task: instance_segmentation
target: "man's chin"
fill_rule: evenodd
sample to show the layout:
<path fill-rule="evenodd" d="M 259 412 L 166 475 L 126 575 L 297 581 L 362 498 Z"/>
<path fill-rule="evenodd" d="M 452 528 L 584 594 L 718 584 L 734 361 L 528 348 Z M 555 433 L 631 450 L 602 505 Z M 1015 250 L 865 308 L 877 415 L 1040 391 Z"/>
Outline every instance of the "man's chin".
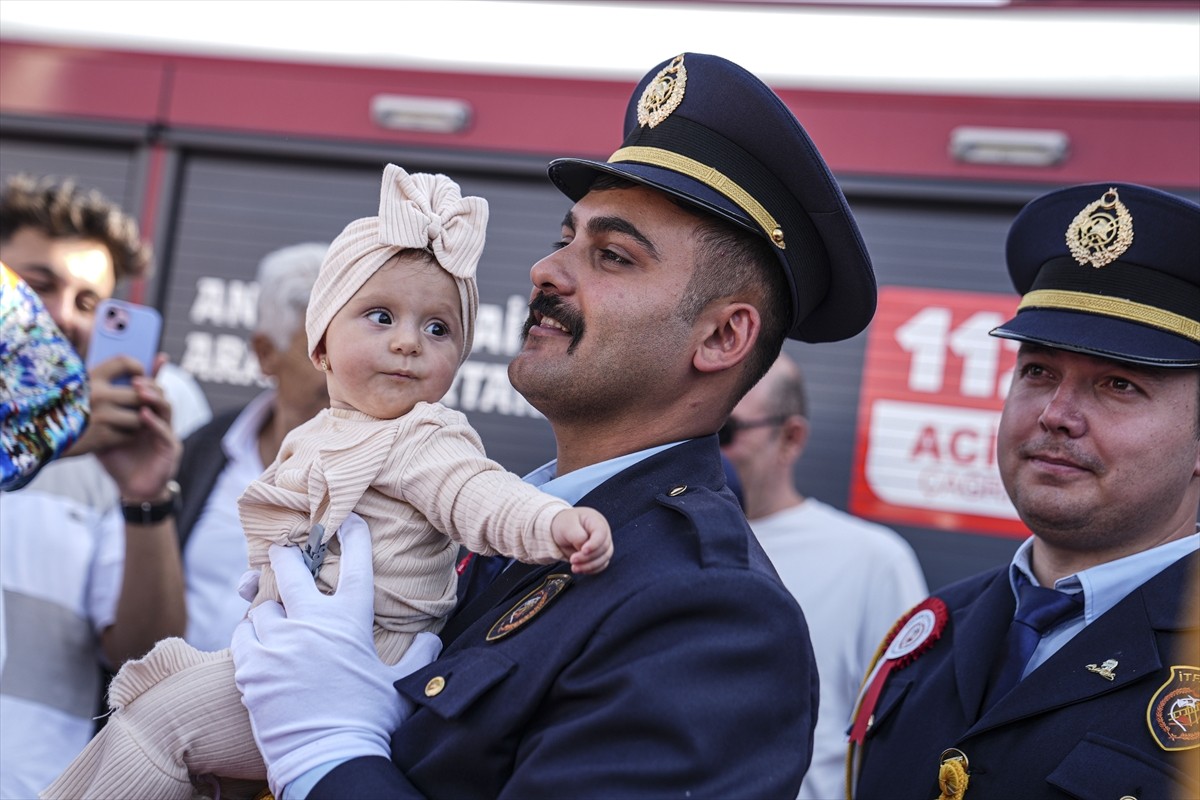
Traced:
<path fill-rule="evenodd" d="M 1091 546 L 1093 515 L 1087 509 L 1048 504 L 1025 504 L 1018 508 L 1020 518 L 1030 530 L 1048 543 L 1064 549 L 1087 549 Z"/>
<path fill-rule="evenodd" d="M 508 373 L 510 383 L 519 392 L 526 395 L 526 391 L 536 391 L 543 382 L 554 379 L 554 374 L 560 370 L 562 366 L 555 366 L 567 355 L 565 342 L 537 342 L 530 340 L 525 343 L 509 362 Z"/>

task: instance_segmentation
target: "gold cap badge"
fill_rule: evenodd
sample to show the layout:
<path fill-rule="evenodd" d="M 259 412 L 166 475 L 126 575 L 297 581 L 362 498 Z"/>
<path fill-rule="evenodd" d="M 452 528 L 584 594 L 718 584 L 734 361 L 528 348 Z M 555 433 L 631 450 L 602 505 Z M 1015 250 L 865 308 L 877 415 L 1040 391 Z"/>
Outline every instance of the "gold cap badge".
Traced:
<path fill-rule="evenodd" d="M 647 86 L 637 104 L 637 118 L 639 125 L 654 128 L 672 114 L 683 99 L 686 87 L 687 76 L 683 55 L 679 55 L 663 68 Z"/>
<path fill-rule="evenodd" d="M 1133 221 L 1128 209 L 1120 202 L 1117 189 L 1111 187 L 1100 199 L 1090 204 L 1077 214 L 1066 230 L 1066 242 L 1073 257 L 1082 265 L 1089 264 L 1098 269 L 1116 260 L 1129 248 L 1133 241 Z"/>

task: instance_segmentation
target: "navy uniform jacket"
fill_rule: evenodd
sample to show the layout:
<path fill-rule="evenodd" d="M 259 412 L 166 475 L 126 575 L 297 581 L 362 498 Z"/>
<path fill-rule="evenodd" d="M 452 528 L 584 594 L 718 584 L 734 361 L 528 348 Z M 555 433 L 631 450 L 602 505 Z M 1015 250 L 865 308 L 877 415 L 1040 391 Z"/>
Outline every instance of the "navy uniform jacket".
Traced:
<path fill-rule="evenodd" d="M 856 799 L 937 798 L 940 755 L 947 748 L 959 748 L 969 760 L 969 781 L 964 800 L 1012 800 L 1016 798 L 1123 798 L 1173 800 L 1200 797 L 1195 768 L 1200 749 L 1166 751 L 1155 739 L 1148 711 L 1174 666 L 1200 667 L 1196 634 L 1200 621 L 1193 584 L 1200 557 L 1193 553 L 1162 571 L 1085 628 L 980 717 L 979 712 L 991 668 L 1014 613 L 1015 602 L 1006 567 L 957 583 L 937 594 L 948 606 L 950 619 L 939 640 L 907 666 L 891 674 L 876 707 L 875 720 L 866 736 Z M 1200 699 L 1200 677 L 1193 669 L 1178 685 Z M 1111 682 L 1086 667 L 1117 659 Z"/>
<path fill-rule="evenodd" d="M 810 759 L 817 704 L 817 676 L 804 617 L 758 545 L 725 482 L 715 436 L 686 442 L 650 457 L 605 482 L 578 502 L 604 512 L 613 529 L 615 553 L 608 569 L 598 575 L 579 577 L 511 634 L 490 643 L 484 639 L 490 629 L 549 575 L 570 573 L 563 563 L 542 568 L 451 643 L 438 660 L 395 684 L 417 709 L 392 737 L 392 760 L 366 756 L 338 766 L 307 797 L 586 798 L 591 797 L 794 798 Z"/>

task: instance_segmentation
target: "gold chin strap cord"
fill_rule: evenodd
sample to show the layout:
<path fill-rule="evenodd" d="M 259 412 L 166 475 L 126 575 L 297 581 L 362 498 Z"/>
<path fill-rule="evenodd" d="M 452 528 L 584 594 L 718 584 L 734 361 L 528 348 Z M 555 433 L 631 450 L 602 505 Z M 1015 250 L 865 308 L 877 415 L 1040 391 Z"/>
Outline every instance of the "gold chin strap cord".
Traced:
<path fill-rule="evenodd" d="M 713 167 L 677 153 L 660 148 L 643 146 L 632 146 L 619 149 L 609 157 L 611 163 L 637 162 L 666 168 L 688 176 L 706 185 L 728 198 L 754 220 L 774 245 L 782 250 L 786 248 L 784 232 L 776 220 L 758 200 L 733 180 Z"/>

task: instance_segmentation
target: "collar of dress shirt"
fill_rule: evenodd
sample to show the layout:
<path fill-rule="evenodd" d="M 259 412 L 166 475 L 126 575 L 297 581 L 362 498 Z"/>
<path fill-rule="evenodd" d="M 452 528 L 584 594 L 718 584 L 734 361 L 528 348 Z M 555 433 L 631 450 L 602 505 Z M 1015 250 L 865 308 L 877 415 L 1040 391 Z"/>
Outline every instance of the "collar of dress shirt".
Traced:
<path fill-rule="evenodd" d="M 222 439 L 222 448 L 229 461 L 237 461 L 252 456 L 255 461 L 259 460 L 257 440 L 258 434 L 266 417 L 270 412 L 276 396 L 276 390 L 268 389 L 257 396 L 248 403 L 227 430 Z"/>
<path fill-rule="evenodd" d="M 579 469 L 560 477 L 556 477 L 556 460 L 551 461 L 527 474 L 523 480 L 573 505 L 595 488 L 608 479 L 631 466 L 647 458 L 683 442 L 672 442 L 620 456 Z"/>
<path fill-rule="evenodd" d="M 1114 606 L 1136 588 L 1179 559 L 1200 548 L 1200 525 L 1197 533 L 1126 557 L 1094 566 L 1057 580 L 1053 588 L 1067 593 L 1084 592 L 1084 622 L 1089 624 Z M 1031 556 L 1034 537 L 1030 537 L 1017 549 L 1010 567 L 1009 578 L 1015 596 L 1017 572 L 1023 573 L 1034 585 L 1040 585 L 1032 571 Z"/>

